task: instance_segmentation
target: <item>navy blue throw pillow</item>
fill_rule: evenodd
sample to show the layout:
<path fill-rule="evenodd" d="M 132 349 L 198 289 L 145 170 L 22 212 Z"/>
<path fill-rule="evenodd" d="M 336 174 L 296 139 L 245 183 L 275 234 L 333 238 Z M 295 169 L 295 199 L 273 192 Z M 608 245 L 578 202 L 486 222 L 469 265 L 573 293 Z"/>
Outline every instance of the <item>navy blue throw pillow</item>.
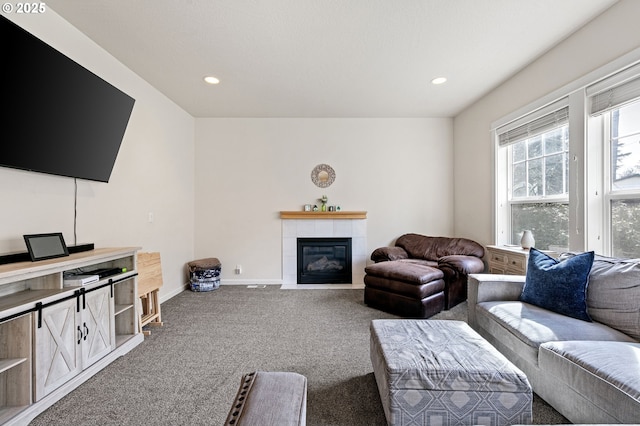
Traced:
<path fill-rule="evenodd" d="M 591 319 L 587 311 L 587 288 L 589 275 L 593 264 L 594 256 L 594 251 L 579 254 L 565 260 L 559 261 L 534 248 L 530 248 L 525 284 L 520 300 L 567 316 L 591 322 Z"/>

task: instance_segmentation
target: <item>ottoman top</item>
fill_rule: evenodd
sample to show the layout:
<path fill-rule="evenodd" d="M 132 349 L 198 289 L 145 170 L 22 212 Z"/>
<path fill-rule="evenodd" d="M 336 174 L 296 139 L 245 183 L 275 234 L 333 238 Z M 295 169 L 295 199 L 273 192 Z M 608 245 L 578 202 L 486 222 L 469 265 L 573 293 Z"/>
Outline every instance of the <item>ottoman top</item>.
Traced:
<path fill-rule="evenodd" d="M 525 375 L 467 324 L 461 321 L 443 320 L 373 320 L 370 327 L 372 348 L 374 345 L 386 362 L 390 389 L 429 389 L 433 390 L 523 392 L 531 391 L 530 385 Z"/>
<path fill-rule="evenodd" d="M 370 275 L 390 279 L 403 281 L 416 284 L 424 284 L 444 278 L 444 274 L 440 269 L 422 264 L 409 262 L 397 261 L 387 261 L 370 265 L 365 268 L 365 272 Z"/>

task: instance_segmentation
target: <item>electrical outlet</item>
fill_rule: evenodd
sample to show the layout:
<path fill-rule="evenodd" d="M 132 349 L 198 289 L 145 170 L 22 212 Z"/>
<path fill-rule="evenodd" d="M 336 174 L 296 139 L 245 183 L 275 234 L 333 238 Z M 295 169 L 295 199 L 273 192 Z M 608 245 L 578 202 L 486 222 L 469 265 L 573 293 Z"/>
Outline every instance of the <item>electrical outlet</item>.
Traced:
<path fill-rule="evenodd" d="M 239 274 L 238 275 L 242 273 L 242 266 L 238 264 L 235 269 L 235 274 Z"/>

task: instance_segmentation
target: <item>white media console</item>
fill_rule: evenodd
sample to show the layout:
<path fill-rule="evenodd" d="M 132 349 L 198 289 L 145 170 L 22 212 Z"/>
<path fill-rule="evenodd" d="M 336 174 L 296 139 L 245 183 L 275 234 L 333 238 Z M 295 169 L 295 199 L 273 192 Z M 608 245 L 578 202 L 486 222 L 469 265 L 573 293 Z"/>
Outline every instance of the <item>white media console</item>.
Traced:
<path fill-rule="evenodd" d="M 143 341 L 137 310 L 137 248 L 104 248 L 78 253 L 65 257 L 33 262 L 22 262 L 0 265 L 0 424 L 25 424 L 113 361 L 131 350 Z M 65 287 L 63 277 L 65 272 L 81 270 L 90 271 L 104 268 L 119 268 L 125 271 L 83 286 Z"/>

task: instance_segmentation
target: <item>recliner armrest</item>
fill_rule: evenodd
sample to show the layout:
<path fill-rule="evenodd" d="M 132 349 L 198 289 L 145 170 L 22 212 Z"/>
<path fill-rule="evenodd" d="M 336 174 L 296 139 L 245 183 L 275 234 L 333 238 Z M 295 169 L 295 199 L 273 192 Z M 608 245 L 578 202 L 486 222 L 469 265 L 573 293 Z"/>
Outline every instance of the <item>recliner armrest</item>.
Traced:
<path fill-rule="evenodd" d="M 374 250 L 371 256 L 371 260 L 372 260 L 376 263 L 386 261 L 405 259 L 409 258 L 408 254 L 403 248 L 396 246 L 392 247 L 381 247 Z"/>
<path fill-rule="evenodd" d="M 473 329 L 477 329 L 476 313 L 476 304 L 488 301 L 515 301 L 519 300 L 526 278 L 524 275 L 508 275 L 486 274 L 470 274 L 467 281 L 468 285 L 468 320 Z"/>
<path fill-rule="evenodd" d="M 484 271 L 484 262 L 479 258 L 474 256 L 460 255 L 451 255 L 447 256 L 444 256 L 438 259 L 438 267 L 441 268 L 443 267 L 452 269 L 456 271 L 460 274 L 465 274 L 480 273 Z"/>

